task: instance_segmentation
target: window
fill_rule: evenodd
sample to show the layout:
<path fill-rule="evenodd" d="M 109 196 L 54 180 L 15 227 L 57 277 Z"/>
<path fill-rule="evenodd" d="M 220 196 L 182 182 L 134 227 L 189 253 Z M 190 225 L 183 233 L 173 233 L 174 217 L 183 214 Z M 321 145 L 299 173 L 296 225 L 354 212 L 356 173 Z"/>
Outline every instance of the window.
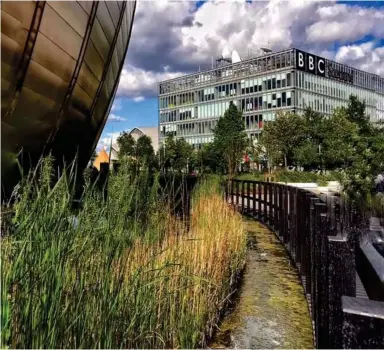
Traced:
<path fill-rule="evenodd" d="M 282 106 L 285 107 L 286 105 L 286 92 L 282 92 Z"/>
<path fill-rule="evenodd" d="M 287 106 L 291 106 L 292 105 L 291 102 L 291 91 L 288 91 L 287 94 Z"/>
<path fill-rule="evenodd" d="M 272 89 L 276 89 L 276 78 L 272 78 Z"/>
<path fill-rule="evenodd" d="M 287 83 L 286 81 L 287 86 L 291 86 L 291 73 L 287 73 Z"/>
<path fill-rule="evenodd" d="M 281 82 L 281 86 L 282 88 L 286 87 L 286 74 L 284 74 L 286 73 L 282 74 Z"/>
<path fill-rule="evenodd" d="M 282 104 L 281 97 L 281 93 L 277 93 L 276 98 L 277 96 L 277 107 L 281 107 L 281 102 Z"/>
<path fill-rule="evenodd" d="M 276 88 L 279 88 L 277 89 L 281 88 L 281 78 L 280 74 L 277 75 L 276 84 Z"/>

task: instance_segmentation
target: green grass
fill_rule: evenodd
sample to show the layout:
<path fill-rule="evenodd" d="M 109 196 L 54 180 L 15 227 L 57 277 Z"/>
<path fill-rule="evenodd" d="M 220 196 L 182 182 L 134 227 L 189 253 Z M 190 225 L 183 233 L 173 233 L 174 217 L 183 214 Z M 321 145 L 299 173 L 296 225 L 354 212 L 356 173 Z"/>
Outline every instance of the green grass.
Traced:
<path fill-rule="evenodd" d="M 117 174 L 111 175 L 108 181 L 108 198 L 87 181 L 82 199 L 82 208 L 75 213 L 72 208 L 74 167 L 63 173 L 56 182 L 52 181 L 52 160 L 48 158 L 42 161 L 37 170 L 21 183 L 15 203 L 7 209 L 15 214 L 3 224 L 1 272 L 1 346 L 13 348 L 119 348 L 190 348 L 204 345 L 206 335 L 210 333 L 233 285 L 234 277 L 244 265 L 246 237 L 241 217 L 226 205 L 216 187 L 208 182 L 204 183 L 194 196 L 190 228 L 170 214 L 169 203 L 159 190 L 158 178 L 144 172 L 132 176 L 129 167 L 123 164 Z"/>

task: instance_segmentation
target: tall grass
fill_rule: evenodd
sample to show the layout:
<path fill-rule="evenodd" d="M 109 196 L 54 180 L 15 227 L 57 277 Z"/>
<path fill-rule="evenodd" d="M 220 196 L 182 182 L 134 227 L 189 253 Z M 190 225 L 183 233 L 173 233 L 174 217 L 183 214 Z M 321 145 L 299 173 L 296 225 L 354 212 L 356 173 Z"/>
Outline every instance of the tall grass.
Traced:
<path fill-rule="evenodd" d="M 230 209 L 217 191 L 208 191 L 209 184 L 194 197 L 191 221 L 189 227 L 170 214 L 167 202 L 159 194 L 157 178 L 144 173 L 129 177 L 129 168 L 122 166 L 118 174 L 112 175 L 108 181 L 108 194 L 107 199 L 88 182 L 85 187 L 81 209 L 75 213 L 72 208 L 73 184 L 71 172 L 63 172 L 56 181 L 52 181 L 52 162 L 49 158 L 43 160 L 36 172 L 22 183 L 13 210 L 12 232 L 2 237 L 1 282 L 1 347 L 24 348 L 118 348 L 190 348 L 204 345 L 205 337 L 210 333 L 219 313 L 232 289 L 235 276 L 244 265 L 246 235 L 240 216 Z"/>

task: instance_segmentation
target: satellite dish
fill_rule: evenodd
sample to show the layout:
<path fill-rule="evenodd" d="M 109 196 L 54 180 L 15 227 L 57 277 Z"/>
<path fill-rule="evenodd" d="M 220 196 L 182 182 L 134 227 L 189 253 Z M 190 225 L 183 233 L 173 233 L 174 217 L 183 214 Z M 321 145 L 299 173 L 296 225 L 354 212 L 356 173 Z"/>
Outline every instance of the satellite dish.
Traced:
<path fill-rule="evenodd" d="M 241 61 L 241 59 L 237 51 L 235 49 L 232 53 L 232 63 L 236 63 Z"/>
<path fill-rule="evenodd" d="M 228 47 L 229 46 L 225 46 L 222 52 L 222 56 L 225 60 L 226 59 L 230 58 L 230 51 Z"/>

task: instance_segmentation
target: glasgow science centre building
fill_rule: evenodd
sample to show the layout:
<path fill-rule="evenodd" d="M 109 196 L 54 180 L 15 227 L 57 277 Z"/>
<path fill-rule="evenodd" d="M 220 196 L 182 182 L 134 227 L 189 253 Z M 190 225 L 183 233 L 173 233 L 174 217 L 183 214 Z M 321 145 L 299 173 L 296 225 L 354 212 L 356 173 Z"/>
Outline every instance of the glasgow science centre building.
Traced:
<path fill-rule="evenodd" d="M 241 61 L 235 52 L 230 57 L 220 57 L 216 62 L 216 68 L 208 71 L 188 75 L 159 83 L 159 135 L 161 144 L 169 133 L 177 137 L 183 137 L 196 148 L 213 140 L 212 129 L 228 107 L 232 100 L 242 112 L 246 131 L 251 139 L 258 138 L 263 127 L 263 122 L 273 120 L 278 111 L 289 111 L 301 113 L 308 107 L 325 115 L 330 115 L 335 107 L 346 106 L 350 95 L 354 94 L 367 103 L 366 111 L 372 122 L 384 122 L 384 78 L 293 48 L 278 52 L 265 49 L 262 55 Z"/>
<path fill-rule="evenodd" d="M 1 1 L 1 131 L 2 185 L 6 187 L 15 179 L 15 171 L 18 159 L 27 167 L 36 163 L 43 153 L 51 152 L 57 160 L 72 161 L 77 153 L 79 167 L 85 167 L 96 145 L 104 126 L 115 95 L 129 42 L 136 5 L 136 1 L 27 1 L 21 2 Z"/>

